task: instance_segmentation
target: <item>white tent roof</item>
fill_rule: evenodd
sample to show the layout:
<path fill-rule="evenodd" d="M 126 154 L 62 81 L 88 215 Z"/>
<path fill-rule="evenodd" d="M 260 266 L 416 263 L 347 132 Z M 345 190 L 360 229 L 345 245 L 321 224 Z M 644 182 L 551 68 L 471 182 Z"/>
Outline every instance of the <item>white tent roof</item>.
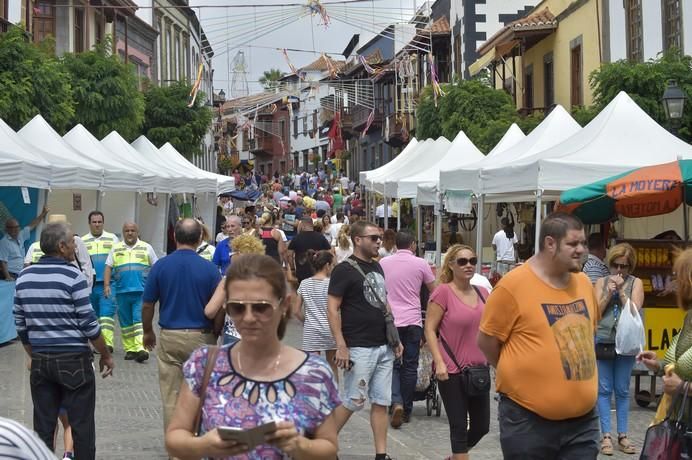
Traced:
<path fill-rule="evenodd" d="M 402 162 L 390 171 L 381 180 L 373 181 L 373 189 L 387 197 L 396 197 L 398 193 L 398 182 L 403 178 L 408 176 L 411 172 L 422 171 L 437 163 L 445 154 L 449 149 L 452 142 L 441 136 L 428 145 L 424 145 L 416 149 L 415 154 L 410 155 L 406 162 Z"/>
<path fill-rule="evenodd" d="M 152 161 L 133 147 L 115 131 L 113 131 L 101 140 L 101 144 L 109 150 L 115 159 L 123 163 L 134 167 L 138 167 L 145 171 L 151 171 L 156 173 L 157 180 L 153 191 L 163 193 L 175 193 L 176 191 L 173 187 L 173 176 L 161 168 L 158 162 Z"/>
<path fill-rule="evenodd" d="M 360 172 L 359 177 L 360 183 L 369 188 L 372 188 L 372 180 L 375 178 L 381 177 L 386 174 L 387 171 L 392 169 L 402 162 L 406 161 L 406 158 L 410 155 L 412 151 L 416 149 L 419 144 L 418 140 L 416 138 L 412 138 L 405 148 L 394 158 L 389 162 L 378 168 L 371 170 Z"/>
<path fill-rule="evenodd" d="M 197 177 L 199 176 L 202 180 L 213 180 L 216 187 L 215 186 L 214 192 L 218 194 L 228 192 L 235 190 L 235 181 L 233 177 L 225 176 L 207 171 L 197 167 L 188 160 L 169 143 L 167 141 L 159 150 L 171 160 L 182 167 L 186 168 Z"/>
<path fill-rule="evenodd" d="M 50 182 L 53 175 L 50 164 L 32 152 L 33 148 L 24 142 L 4 121 L 0 119 L 0 183 L 9 186 L 20 186 L 40 188 L 46 189 L 50 187 Z M 69 171 L 64 169 L 62 173 L 68 175 Z"/>
<path fill-rule="evenodd" d="M 111 188 L 116 188 L 122 191 L 152 191 L 155 178 L 150 172 L 145 176 L 143 172 L 124 163 L 117 160 L 108 149 L 104 146 L 82 125 L 78 124 L 62 138 L 73 148 L 82 154 L 91 158 L 100 164 L 109 165 L 108 170 L 112 170 L 119 171 L 116 181 L 110 181 Z M 106 177 L 111 177 L 108 173 Z"/>
<path fill-rule="evenodd" d="M 105 176 L 105 168 L 79 153 L 66 143 L 50 126 L 40 115 L 37 115 L 21 129 L 17 133 L 24 141 L 36 148 L 35 152 L 52 165 L 58 165 L 70 168 L 72 173 L 69 177 L 69 183 L 65 183 L 54 177 L 51 181 L 51 186 L 58 188 L 75 188 L 96 190 L 109 188 Z M 110 180 L 112 175 L 108 175 Z"/>
<path fill-rule="evenodd" d="M 142 156 L 146 157 L 148 161 L 153 162 L 157 164 L 158 170 L 162 170 L 171 176 L 171 184 L 172 192 L 177 193 L 193 193 L 197 192 L 197 180 L 191 177 L 187 171 L 182 171 L 173 164 L 167 162 L 166 157 L 144 136 L 140 136 L 131 144 Z"/>
<path fill-rule="evenodd" d="M 188 161 L 184 159 L 171 144 L 167 142 L 159 149 L 159 153 L 166 163 L 171 166 L 186 174 L 186 176 L 195 179 L 195 192 L 207 192 L 216 193 L 218 188 L 216 177 L 210 177 L 199 170 Z M 179 154 L 183 160 L 182 162 L 178 159 Z"/>
<path fill-rule="evenodd" d="M 672 135 L 644 112 L 626 93 L 620 92 L 592 121 L 576 134 L 556 145 L 507 168 L 502 174 L 497 173 L 493 177 L 504 182 L 502 187 L 509 191 L 543 190 L 548 191 L 562 191 L 596 181 L 635 168 L 675 161 L 680 158 L 687 159 L 692 158 L 692 146 Z"/>
<path fill-rule="evenodd" d="M 424 170 L 405 177 L 399 181 L 397 191 L 397 198 L 417 198 L 419 204 L 431 205 L 434 204 L 437 187 L 439 180 L 439 173 L 442 166 L 449 168 L 460 167 L 464 165 L 478 161 L 484 157 L 482 153 L 471 141 L 462 130 L 460 131 L 452 142 L 447 151 L 435 164 Z M 419 191 L 419 186 L 426 192 L 422 195 Z M 389 189 L 389 180 L 386 187 Z M 431 198 L 433 202 L 429 202 Z"/>
<path fill-rule="evenodd" d="M 505 169 L 510 165 L 559 143 L 581 129 L 579 125 L 562 106 L 557 105 L 545 119 L 528 135 L 512 146 L 503 150 L 493 149 L 492 156 L 488 155 L 480 163 L 451 171 L 442 170 L 440 174 L 440 186 L 443 191 L 451 190 L 458 191 L 470 191 L 476 194 L 485 193 L 503 193 L 507 190 L 504 183 L 499 183 L 494 179 L 493 174 Z"/>
<path fill-rule="evenodd" d="M 500 140 L 490 152 L 485 156 L 491 158 L 499 153 L 512 147 L 525 138 L 526 136 L 516 123 L 512 123 L 512 124 Z"/>

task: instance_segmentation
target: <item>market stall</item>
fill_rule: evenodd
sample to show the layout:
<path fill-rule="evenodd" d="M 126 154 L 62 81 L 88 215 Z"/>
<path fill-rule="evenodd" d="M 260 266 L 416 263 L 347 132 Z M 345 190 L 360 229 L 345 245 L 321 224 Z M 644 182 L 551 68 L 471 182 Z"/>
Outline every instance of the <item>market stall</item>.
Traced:
<path fill-rule="evenodd" d="M 662 358 L 683 321 L 684 312 L 676 306 L 672 269 L 675 251 L 688 246 L 689 221 L 687 206 L 692 204 L 692 160 L 680 160 L 673 162 L 631 170 L 596 182 L 566 191 L 561 195 L 557 209 L 577 216 L 586 224 L 601 224 L 611 222 L 618 217 L 635 219 L 676 214 L 682 225 L 683 238 L 676 237 L 676 231 L 663 232 L 657 238 L 645 239 L 632 239 L 620 234 L 617 242 L 628 242 L 636 249 L 638 262 L 634 275 L 642 280 L 645 294 L 644 309 L 646 349 L 654 351 Z M 642 406 L 654 400 L 655 379 L 646 391 L 640 388 L 640 378 L 647 372 L 636 372 L 637 400 Z"/>

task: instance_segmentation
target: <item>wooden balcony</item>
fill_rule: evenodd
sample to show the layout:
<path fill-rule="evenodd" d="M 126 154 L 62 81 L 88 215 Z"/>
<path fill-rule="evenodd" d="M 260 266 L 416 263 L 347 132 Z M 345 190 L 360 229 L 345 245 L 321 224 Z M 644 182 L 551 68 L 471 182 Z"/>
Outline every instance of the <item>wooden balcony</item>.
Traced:
<path fill-rule="evenodd" d="M 265 136 L 261 135 L 249 140 L 249 149 L 252 153 L 259 154 L 266 154 L 273 155 L 273 144 L 271 136 L 267 135 Z"/>
<path fill-rule="evenodd" d="M 353 107 L 352 118 L 353 129 L 357 131 L 363 131 L 367 125 L 368 119 L 372 111 L 371 108 L 360 106 Z M 374 110 L 374 118 L 369 128 L 381 127 L 383 122 L 384 117 L 381 108 L 377 107 Z"/>
<path fill-rule="evenodd" d="M 13 25 L 13 24 L 5 19 L 0 17 L 0 33 L 6 33 Z"/>
<path fill-rule="evenodd" d="M 409 132 L 404 129 L 404 123 L 400 119 L 398 120 L 396 114 L 392 114 L 387 117 L 389 120 L 389 138 L 385 142 L 393 147 L 400 147 L 407 143 L 410 137 Z"/>

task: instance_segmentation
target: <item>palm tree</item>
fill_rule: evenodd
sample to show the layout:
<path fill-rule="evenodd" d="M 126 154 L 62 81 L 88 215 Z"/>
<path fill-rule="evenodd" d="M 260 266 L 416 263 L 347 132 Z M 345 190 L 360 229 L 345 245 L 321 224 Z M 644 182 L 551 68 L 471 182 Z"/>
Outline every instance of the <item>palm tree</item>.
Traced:
<path fill-rule="evenodd" d="M 261 83 L 265 90 L 272 90 L 278 86 L 278 81 L 283 75 L 280 69 L 272 69 L 263 72 L 263 76 L 259 77 L 259 83 Z"/>

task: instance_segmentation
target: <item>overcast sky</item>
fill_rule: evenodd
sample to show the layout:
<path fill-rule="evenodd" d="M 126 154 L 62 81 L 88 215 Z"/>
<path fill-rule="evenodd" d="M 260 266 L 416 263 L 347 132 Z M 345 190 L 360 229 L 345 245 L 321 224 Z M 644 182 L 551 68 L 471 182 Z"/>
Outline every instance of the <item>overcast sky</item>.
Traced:
<path fill-rule="evenodd" d="M 212 64 L 215 71 L 214 86 L 216 91 L 224 89 L 227 99 L 231 94 L 231 83 L 233 75 L 229 73 L 229 64 L 240 50 L 244 52 L 250 93 L 261 91 L 261 86 L 257 81 L 264 71 L 276 67 L 285 72 L 290 72 L 289 67 L 279 48 L 296 48 L 314 52 L 287 52 L 291 63 L 298 68 L 316 60 L 322 51 L 337 59 L 344 59 L 340 56 L 354 33 L 361 33 L 361 45 L 374 35 L 373 30 L 380 30 L 395 17 L 405 20 L 410 19 L 414 7 L 422 4 L 423 0 L 372 0 L 348 4 L 329 5 L 333 0 L 322 0 L 328 15 L 332 9 L 330 24 L 325 28 L 319 16 L 298 17 L 306 11 L 305 6 L 281 6 L 289 3 L 307 5 L 308 0 L 206 0 L 191 0 L 190 7 L 214 5 L 274 5 L 270 7 L 231 8 L 221 7 L 195 8 L 215 53 Z"/>

